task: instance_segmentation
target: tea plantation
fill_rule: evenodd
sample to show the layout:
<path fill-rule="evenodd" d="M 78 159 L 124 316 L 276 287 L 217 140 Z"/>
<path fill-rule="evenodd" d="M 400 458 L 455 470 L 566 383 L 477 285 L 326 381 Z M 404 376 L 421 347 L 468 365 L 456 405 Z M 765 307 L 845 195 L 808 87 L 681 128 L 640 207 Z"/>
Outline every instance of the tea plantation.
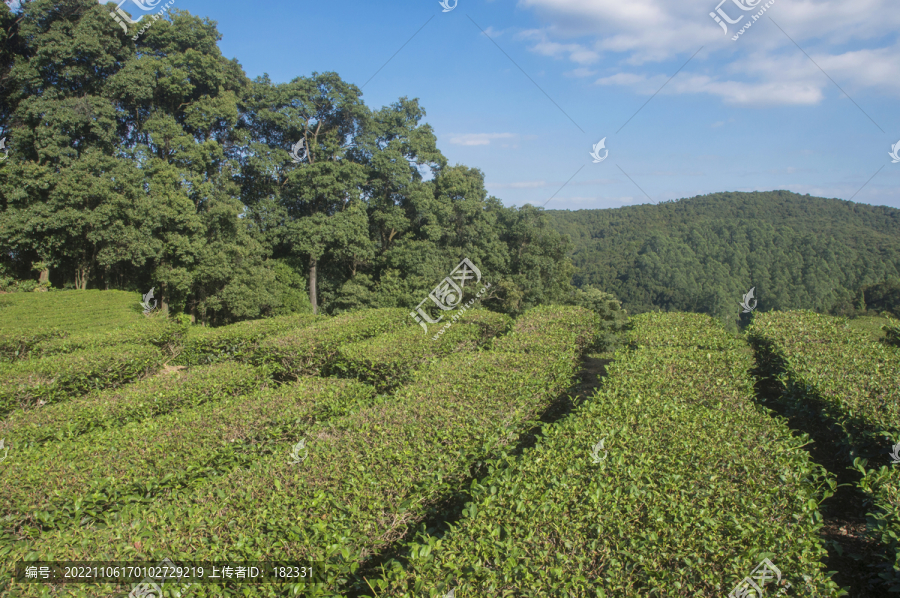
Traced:
<path fill-rule="evenodd" d="M 414 322 L 407 309 L 360 310 L 333 317 L 292 315 L 209 329 L 141 315 L 132 294 L 96 291 L 23 294 L 0 300 L 0 434 L 0 596 L 126 597 L 138 583 L 35 583 L 13 579 L 18 561 L 296 561 L 315 565 L 317 583 L 164 583 L 164 597 L 370 596 L 551 597 L 727 596 L 767 558 L 779 571 L 757 581 L 766 596 L 848 596 L 828 571 L 822 504 L 836 492 L 835 475 L 811 458 L 809 436 L 762 403 L 757 384 L 763 377 L 774 385 L 780 410 L 829 427 L 846 465 L 859 473 L 855 489 L 869 500 L 867 535 L 882 557 L 877 565 L 884 590 L 900 591 L 900 472 L 889 454 L 900 439 L 900 330 L 887 324 L 882 338 L 855 329 L 845 320 L 809 312 L 757 312 L 745 333 L 731 335 L 707 315 L 651 312 L 632 318 L 623 347 L 612 354 L 601 381 L 584 400 L 570 402 L 586 359 L 595 359 L 607 332 L 595 312 L 572 306 L 543 306 L 515 317 L 472 309 L 435 341 Z"/>

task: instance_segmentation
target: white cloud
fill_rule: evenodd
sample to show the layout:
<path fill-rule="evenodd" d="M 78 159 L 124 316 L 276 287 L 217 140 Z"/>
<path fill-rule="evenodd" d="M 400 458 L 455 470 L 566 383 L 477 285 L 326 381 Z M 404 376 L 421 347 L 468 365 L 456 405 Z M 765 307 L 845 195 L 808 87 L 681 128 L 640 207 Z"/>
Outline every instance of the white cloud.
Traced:
<path fill-rule="evenodd" d="M 869 90 L 900 97 L 900 45 L 896 36 L 900 28 L 900 15 L 895 0 L 856 0 L 842 3 L 835 0 L 776 0 L 736 42 L 730 38 L 765 4 L 760 0 L 752 11 L 744 12 L 727 0 L 721 9 L 733 18 L 744 16 L 738 24 L 729 25 L 727 36 L 708 14 L 716 9 L 717 0 L 628 0 L 519 0 L 519 6 L 533 9 L 544 25 L 518 34 L 530 43 L 532 52 L 569 61 L 579 66 L 566 75 L 580 77 L 594 74 L 586 66 L 607 65 L 597 83 L 630 87 L 641 96 L 656 93 L 674 72 L 673 64 L 679 66 L 701 46 L 705 47 L 660 93 L 669 95 L 704 93 L 720 97 L 724 103 L 739 106 L 816 105 L 828 94 L 843 95 L 797 46 L 795 42 L 852 97 Z M 652 64 L 666 62 L 664 69 Z"/>
<path fill-rule="evenodd" d="M 597 71 L 582 67 L 580 67 L 564 73 L 565 76 L 572 77 L 577 77 L 581 78 L 593 76 L 597 74 Z"/>
<path fill-rule="evenodd" d="M 514 138 L 516 135 L 509 133 L 472 133 L 470 134 L 451 134 L 449 141 L 450 144 L 459 145 L 470 146 L 489 145 L 491 140 L 496 139 L 507 139 Z"/>

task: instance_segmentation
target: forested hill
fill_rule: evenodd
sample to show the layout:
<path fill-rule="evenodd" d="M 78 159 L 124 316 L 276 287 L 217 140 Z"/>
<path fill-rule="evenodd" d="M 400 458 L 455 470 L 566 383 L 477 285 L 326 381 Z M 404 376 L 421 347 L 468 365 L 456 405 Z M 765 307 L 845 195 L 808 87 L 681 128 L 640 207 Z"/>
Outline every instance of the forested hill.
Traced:
<path fill-rule="evenodd" d="M 658 309 L 702 312 L 733 320 L 740 311 L 741 297 L 753 286 L 760 311 L 806 308 L 826 312 L 853 301 L 859 287 L 900 276 L 900 210 L 795 194 L 787 191 L 718 193 L 662 203 L 609 209 L 568 211 L 547 210 L 552 226 L 573 239 L 573 262 L 578 270 L 573 280 L 576 286 L 592 285 L 615 294 L 631 314 Z"/>

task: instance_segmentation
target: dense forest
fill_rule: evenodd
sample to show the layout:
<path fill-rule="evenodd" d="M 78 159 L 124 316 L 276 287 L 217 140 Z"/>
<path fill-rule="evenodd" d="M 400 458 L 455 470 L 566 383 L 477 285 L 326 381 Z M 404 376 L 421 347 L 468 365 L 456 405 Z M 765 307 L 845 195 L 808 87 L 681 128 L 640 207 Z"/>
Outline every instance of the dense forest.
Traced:
<path fill-rule="evenodd" d="M 897 317 L 900 306 L 900 210 L 795 194 L 787 191 L 744 193 L 720 193 L 650 205 L 632 206 L 606 210 L 548 211 L 553 227 L 572 238 L 575 286 L 592 285 L 614 294 L 631 314 L 657 310 L 708 313 L 729 322 L 738 320 L 742 296 L 754 287 L 759 311 L 801 308 L 841 315 L 854 315 L 864 311 L 890 311 Z"/>
<path fill-rule="evenodd" d="M 14 12 L 0 5 L 0 138 L 6 138 L 8 156 L 0 165 L 0 274 L 8 287 L 28 278 L 53 288 L 155 290 L 165 309 L 215 324 L 259 316 L 310 310 L 334 313 L 360 307 L 416 306 L 464 258 L 469 258 L 492 284 L 484 305 L 513 313 L 541 303 L 573 301 L 576 296 L 566 242 L 534 207 L 508 208 L 485 191 L 482 172 L 462 165 L 451 166 L 436 146 L 436 138 L 417 100 L 404 98 L 374 111 L 363 103 L 361 90 L 333 73 L 317 73 L 277 85 L 264 76 L 249 81 L 238 62 L 221 56 L 215 23 L 179 10 L 153 24 L 136 45 L 124 35 L 107 7 L 92 0 L 32 0 Z"/>
<path fill-rule="evenodd" d="M 538 304 L 573 303 L 606 312 L 617 311 L 616 296 L 631 314 L 660 309 L 704 312 L 735 323 L 742 295 L 754 286 L 760 311 L 802 308 L 851 314 L 875 305 L 896 313 L 900 291 L 900 210 L 778 192 L 725 193 L 652 205 L 570 212 L 508 207 L 486 192 L 481 170 L 448 163 L 418 101 L 404 97 L 378 110 L 365 106 L 360 89 L 334 73 L 316 73 L 275 84 L 265 75 L 250 81 L 237 61 L 222 57 L 215 23 L 176 9 L 149 28 L 135 45 L 96 0 L 28 0 L 15 10 L 0 5 L 0 136 L 9 152 L 0 162 L 0 291 L 55 289 L 115 289 L 145 292 L 153 287 L 163 309 L 215 325 L 243 319 L 307 311 L 335 314 L 356 308 L 415 307 L 465 257 L 475 263 L 492 289 L 483 297 L 484 306 L 513 315 Z"/>

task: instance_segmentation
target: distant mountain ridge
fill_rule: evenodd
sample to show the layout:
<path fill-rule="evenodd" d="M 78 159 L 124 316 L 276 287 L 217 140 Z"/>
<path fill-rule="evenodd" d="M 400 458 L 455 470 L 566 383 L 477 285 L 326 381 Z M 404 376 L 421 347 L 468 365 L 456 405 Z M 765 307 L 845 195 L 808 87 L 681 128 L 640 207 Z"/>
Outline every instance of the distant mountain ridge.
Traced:
<path fill-rule="evenodd" d="M 851 301 L 861 286 L 900 276 L 900 209 L 796 194 L 788 191 L 764 192 L 725 192 L 660 203 L 609 209 L 546 212 L 554 229 L 573 238 L 572 261 L 578 270 L 572 281 L 579 287 L 590 285 L 615 294 L 631 314 L 660 309 L 707 313 L 730 321 L 739 318 L 741 297 L 753 286 L 760 311 L 804 308 L 824 312 Z"/>

